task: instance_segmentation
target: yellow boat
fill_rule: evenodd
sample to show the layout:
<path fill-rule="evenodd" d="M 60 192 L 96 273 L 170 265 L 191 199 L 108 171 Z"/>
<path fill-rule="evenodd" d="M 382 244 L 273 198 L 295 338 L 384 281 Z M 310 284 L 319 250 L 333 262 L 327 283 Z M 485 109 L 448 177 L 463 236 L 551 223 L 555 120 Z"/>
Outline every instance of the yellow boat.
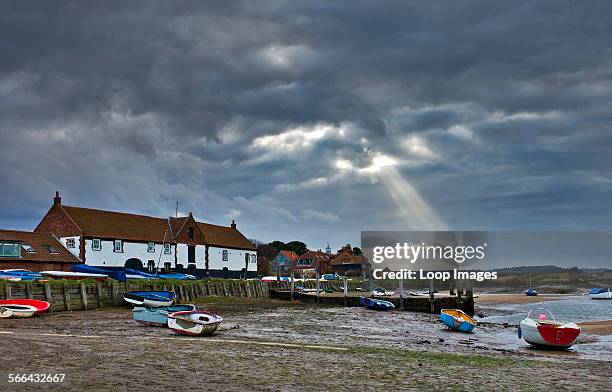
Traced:
<path fill-rule="evenodd" d="M 463 332 L 471 332 L 476 325 L 476 321 L 464 312 L 458 309 L 441 309 L 440 319 L 445 325 L 451 329 L 456 330 Z"/>

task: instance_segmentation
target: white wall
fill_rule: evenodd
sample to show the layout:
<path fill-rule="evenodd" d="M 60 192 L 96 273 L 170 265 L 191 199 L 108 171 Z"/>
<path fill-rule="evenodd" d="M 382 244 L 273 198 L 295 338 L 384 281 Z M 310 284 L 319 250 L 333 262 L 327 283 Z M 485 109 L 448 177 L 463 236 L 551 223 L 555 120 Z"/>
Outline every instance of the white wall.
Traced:
<path fill-rule="evenodd" d="M 61 236 L 60 241 L 64 246 L 67 249 L 74 255 L 77 257 L 80 257 L 80 236 L 74 236 L 72 237 L 62 237 Z M 70 249 L 67 245 L 67 240 L 70 239 L 74 239 L 75 247 Z"/>
<path fill-rule="evenodd" d="M 245 253 L 249 253 L 249 260 L 251 260 L 253 255 L 256 255 L 256 252 L 247 250 L 228 249 L 224 248 L 209 246 L 209 269 L 214 270 L 222 270 L 225 266 L 231 271 L 241 271 L 245 266 Z M 250 261 L 248 265 L 248 271 L 257 271 L 257 262 Z M 223 249 L 228 251 L 228 261 L 223 261 L 222 256 Z"/>
<path fill-rule="evenodd" d="M 99 252 L 91 249 L 92 239 L 85 239 L 85 259 L 87 265 L 95 266 L 118 267 L 124 267 L 127 260 L 131 258 L 137 258 L 143 263 L 143 267 L 147 268 L 148 260 L 154 260 L 157 267 L 161 250 L 162 254 L 159 268 L 163 269 L 165 263 L 169 261 L 174 269 L 174 258 L 175 246 L 171 244 L 171 254 L 165 254 L 162 249 L 162 244 L 155 243 L 155 253 L 147 251 L 148 247 L 147 243 L 123 242 L 123 252 L 114 252 L 114 241 L 102 240 L 102 248 Z"/>
<path fill-rule="evenodd" d="M 184 268 L 188 267 L 188 244 L 177 244 L 177 263 L 182 264 Z M 205 245 L 195 245 L 195 260 L 197 269 L 206 269 L 205 260 Z"/>

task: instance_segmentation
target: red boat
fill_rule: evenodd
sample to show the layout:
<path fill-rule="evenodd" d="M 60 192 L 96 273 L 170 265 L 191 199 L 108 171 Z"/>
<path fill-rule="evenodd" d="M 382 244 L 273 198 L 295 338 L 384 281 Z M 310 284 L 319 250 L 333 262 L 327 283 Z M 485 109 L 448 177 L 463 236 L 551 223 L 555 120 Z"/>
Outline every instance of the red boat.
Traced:
<path fill-rule="evenodd" d="M 582 329 L 572 322 L 564 322 L 556 321 L 548 309 L 542 308 L 532 308 L 525 319 L 520 322 L 518 333 L 520 338 L 522 337 L 526 342 L 536 347 L 552 349 L 568 349 L 575 343 Z"/>
<path fill-rule="evenodd" d="M 8 300 L 0 300 L 0 317 L 5 318 L 11 317 L 22 318 L 32 317 L 33 316 L 47 311 L 50 307 L 50 302 L 30 299 L 10 299 Z"/>

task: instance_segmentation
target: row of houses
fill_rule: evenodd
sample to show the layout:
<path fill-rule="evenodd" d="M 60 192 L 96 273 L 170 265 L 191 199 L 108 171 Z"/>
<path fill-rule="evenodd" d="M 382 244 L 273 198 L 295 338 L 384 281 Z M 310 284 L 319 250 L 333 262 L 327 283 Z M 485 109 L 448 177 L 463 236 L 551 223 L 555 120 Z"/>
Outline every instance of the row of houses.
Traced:
<path fill-rule="evenodd" d="M 294 251 L 281 250 L 271 262 L 270 268 L 272 272 L 285 276 L 293 272 L 295 277 L 311 277 L 315 275 L 318 270 L 320 274 L 336 274 L 344 276 L 360 276 L 364 277 L 369 272 L 370 266 L 366 258 L 361 254 L 356 254 L 349 243 L 339 250 L 336 254 L 332 254 L 331 250 L 328 245 L 326 252 L 320 250 L 314 251 L 310 250 L 301 255 L 297 255 Z"/>
<path fill-rule="evenodd" d="M 32 233 L 0 229 L 0 269 L 11 268 L 24 268 L 36 271 L 47 270 L 70 270 L 73 264 L 78 263 L 110 268 L 135 268 L 152 272 L 161 270 L 168 271 L 186 272 L 202 277 L 247 277 L 257 275 L 257 248 L 238 230 L 234 221 L 228 226 L 220 226 L 196 221 L 191 213 L 186 217 L 173 217 L 163 218 L 63 205 L 60 195 L 56 191 L 53 204 Z"/>

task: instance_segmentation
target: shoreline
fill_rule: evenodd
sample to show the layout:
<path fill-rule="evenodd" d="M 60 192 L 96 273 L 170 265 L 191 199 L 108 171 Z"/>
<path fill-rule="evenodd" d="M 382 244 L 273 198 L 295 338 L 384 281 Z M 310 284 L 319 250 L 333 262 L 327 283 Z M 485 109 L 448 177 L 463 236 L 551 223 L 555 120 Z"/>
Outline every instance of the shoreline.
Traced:
<path fill-rule="evenodd" d="M 528 304 L 533 303 L 564 300 L 570 298 L 575 297 L 578 295 L 568 294 L 543 294 L 535 296 L 528 296 L 524 294 L 480 294 L 477 298 L 474 299 L 476 304 L 485 305 L 496 305 L 507 304 L 511 305 L 518 304 Z"/>

